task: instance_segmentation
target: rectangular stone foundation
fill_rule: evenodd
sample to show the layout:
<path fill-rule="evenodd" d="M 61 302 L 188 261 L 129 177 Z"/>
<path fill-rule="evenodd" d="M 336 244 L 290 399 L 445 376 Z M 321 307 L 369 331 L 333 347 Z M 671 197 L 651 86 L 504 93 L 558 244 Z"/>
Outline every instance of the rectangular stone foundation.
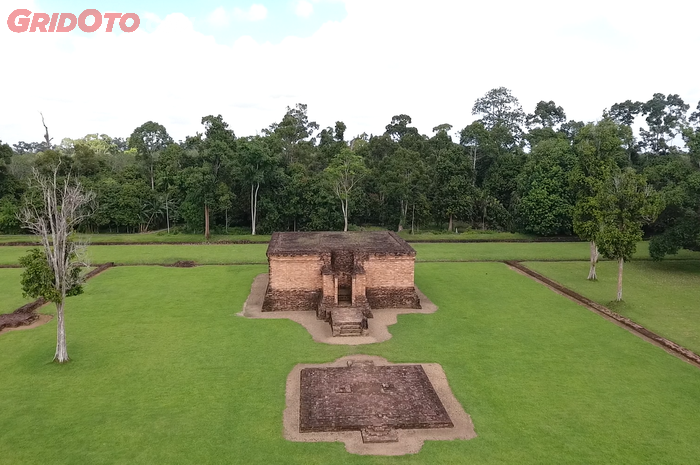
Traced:
<path fill-rule="evenodd" d="M 395 288 L 383 287 L 381 288 L 366 288 L 366 294 L 367 300 L 371 308 L 421 308 L 420 299 L 416 293 L 414 287 L 406 288 Z"/>
<path fill-rule="evenodd" d="M 391 440 L 392 429 L 451 428 L 453 424 L 421 365 L 405 365 L 377 366 L 360 363 L 345 367 L 319 368 L 304 368 L 300 374 L 300 432 L 367 431 L 367 437 L 377 435 L 376 441 Z"/>

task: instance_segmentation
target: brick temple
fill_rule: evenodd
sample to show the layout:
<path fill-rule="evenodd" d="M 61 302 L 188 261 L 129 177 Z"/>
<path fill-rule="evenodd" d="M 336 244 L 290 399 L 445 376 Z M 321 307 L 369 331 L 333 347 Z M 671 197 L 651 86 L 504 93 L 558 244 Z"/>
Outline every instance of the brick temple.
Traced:
<path fill-rule="evenodd" d="M 415 290 L 414 281 L 415 250 L 395 233 L 388 231 L 371 232 L 277 232 L 273 234 L 267 250 L 269 265 L 269 282 L 263 305 L 263 311 L 314 311 L 319 319 L 330 322 L 335 336 L 366 334 L 368 329 L 367 319 L 372 317 L 372 309 L 387 308 L 420 308 L 420 300 Z"/>

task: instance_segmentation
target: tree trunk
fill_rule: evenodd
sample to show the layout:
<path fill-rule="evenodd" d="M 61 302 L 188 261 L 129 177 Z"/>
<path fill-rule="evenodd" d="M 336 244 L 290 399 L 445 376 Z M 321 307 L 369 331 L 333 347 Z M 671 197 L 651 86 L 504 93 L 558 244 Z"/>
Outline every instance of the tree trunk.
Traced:
<path fill-rule="evenodd" d="M 595 241 L 590 241 L 590 267 L 589 274 L 587 278 L 589 280 L 597 280 L 596 267 L 597 262 L 599 257 L 598 250 Z"/>
<path fill-rule="evenodd" d="M 64 302 L 56 303 L 57 315 L 57 342 L 54 360 L 59 363 L 64 363 L 69 361 L 67 350 L 64 315 Z"/>
<path fill-rule="evenodd" d="M 261 183 L 257 183 L 254 190 L 254 184 L 251 184 L 251 209 L 252 231 L 252 235 L 256 235 L 256 230 L 257 208 L 257 201 L 258 191 Z"/>
<path fill-rule="evenodd" d="M 205 203 L 204 209 L 205 215 L 205 241 L 209 241 L 210 237 L 209 216 L 209 208 L 207 204 Z"/>
<path fill-rule="evenodd" d="M 451 213 L 449 217 L 448 232 L 452 232 L 453 228 L 453 216 Z"/>
<path fill-rule="evenodd" d="M 403 230 L 404 228 L 404 224 L 406 223 L 408 206 L 408 200 L 403 201 L 403 198 L 400 202 L 400 219 L 398 229 L 399 232 Z"/>
<path fill-rule="evenodd" d="M 153 191 L 154 189 L 154 167 L 152 163 L 151 163 L 149 171 L 150 173 L 151 187 Z"/>
<path fill-rule="evenodd" d="M 348 232 L 348 217 L 349 199 L 347 199 L 343 202 L 342 203 L 343 207 L 344 223 L 344 232 Z"/>
<path fill-rule="evenodd" d="M 622 284 L 623 270 L 624 258 L 619 258 L 618 261 L 618 273 L 617 294 L 617 299 L 616 299 L 618 302 L 622 300 Z"/>
<path fill-rule="evenodd" d="M 414 233 L 415 215 L 415 203 L 413 205 L 412 212 L 412 216 L 411 231 L 412 236 Z"/>
<path fill-rule="evenodd" d="M 167 195 L 166 196 L 166 222 L 168 235 L 170 233 L 169 218 L 169 203 Z"/>

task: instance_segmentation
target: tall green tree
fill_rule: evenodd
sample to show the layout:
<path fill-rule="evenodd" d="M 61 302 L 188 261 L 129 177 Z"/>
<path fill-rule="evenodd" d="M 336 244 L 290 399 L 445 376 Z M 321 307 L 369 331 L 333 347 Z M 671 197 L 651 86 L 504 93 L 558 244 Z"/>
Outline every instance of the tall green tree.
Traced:
<path fill-rule="evenodd" d="M 490 196 L 494 197 L 508 214 L 502 218 L 503 222 L 497 226 L 509 229 L 513 229 L 513 224 L 514 216 L 518 201 L 518 180 L 526 159 L 525 155 L 519 152 L 507 153 L 497 158 L 489 168 L 484 179 L 483 186 L 483 190 Z"/>
<path fill-rule="evenodd" d="M 650 227 L 652 234 L 649 246 L 650 255 L 654 259 L 660 259 L 669 254 L 676 254 L 679 249 L 700 250 L 700 172 L 692 162 L 684 157 L 656 157 L 643 171 L 649 182 L 659 193 L 663 200 L 664 208 L 657 219 Z"/>
<path fill-rule="evenodd" d="M 308 104 L 297 103 L 294 108 L 288 107 L 284 116 L 280 122 L 272 124 L 269 128 L 263 131 L 266 135 L 278 138 L 280 142 L 281 155 L 286 162 L 290 164 L 296 161 L 308 161 L 315 145 L 316 140 L 313 134 L 319 129 L 319 125 L 313 121 L 309 121 L 308 114 Z"/>
<path fill-rule="evenodd" d="M 484 126 L 492 135 L 492 139 L 497 142 L 498 151 L 509 151 L 518 145 L 523 135 L 522 125 L 525 119 L 525 114 L 517 98 L 513 96 L 510 90 L 504 87 L 499 87 L 491 90 L 482 97 L 476 100 L 472 109 L 472 114 L 479 116 Z"/>
<path fill-rule="evenodd" d="M 216 116 L 209 115 L 202 118 L 202 123 L 205 128 L 204 139 L 198 144 L 199 154 L 199 176 L 201 180 L 199 196 L 204 208 L 204 225 L 206 241 L 210 239 L 210 211 L 212 207 L 217 205 L 217 193 L 220 183 L 228 178 L 233 178 L 236 168 L 236 141 L 234 133 L 220 115 Z"/>
<path fill-rule="evenodd" d="M 170 144 L 174 142 L 163 125 L 152 121 L 148 121 L 134 130 L 128 140 L 129 147 L 137 150 L 137 161 L 142 164 L 150 180 L 151 189 L 155 191 L 155 171 L 157 159 L 161 151 L 165 149 Z"/>
<path fill-rule="evenodd" d="M 157 189 L 162 192 L 164 197 L 163 201 L 165 209 L 166 225 L 168 233 L 170 232 L 171 218 L 175 213 L 175 209 L 179 203 L 177 196 L 178 192 L 179 179 L 185 166 L 185 151 L 180 145 L 172 143 L 164 149 L 159 157 L 156 184 Z"/>
<path fill-rule="evenodd" d="M 566 122 L 566 115 L 562 107 L 557 105 L 552 101 L 541 101 L 537 103 L 534 113 L 526 115 L 525 123 L 528 129 L 528 133 L 524 136 L 533 149 L 540 141 L 547 139 L 556 138 L 560 132 L 560 126 Z"/>
<path fill-rule="evenodd" d="M 655 219 L 662 207 L 661 200 L 657 193 L 648 185 L 644 176 L 637 174 L 631 167 L 613 175 L 598 195 L 600 229 L 596 236 L 596 242 L 600 251 L 605 257 L 618 262 L 617 302 L 622 300 L 623 268 L 625 261 L 629 261 L 636 250 L 636 246 L 643 236 L 642 226 L 651 222 Z"/>
<path fill-rule="evenodd" d="M 484 159 L 495 154 L 495 152 L 489 131 L 486 128 L 481 120 L 477 120 L 470 124 L 460 131 L 460 144 L 465 148 L 467 156 L 471 159 L 471 170 L 474 175 L 472 179 L 473 186 L 477 186 L 477 181 L 483 180 L 484 174 L 488 164 L 480 163 Z"/>
<path fill-rule="evenodd" d="M 425 195 L 425 167 L 419 152 L 399 147 L 393 155 L 384 159 L 381 168 L 381 188 L 389 198 L 397 200 L 399 205 L 398 226 L 399 232 L 406 227 L 409 208 L 412 205 L 415 209 L 416 202 Z"/>
<path fill-rule="evenodd" d="M 659 155 L 665 155 L 675 148 L 672 140 L 681 133 L 686 121 L 686 112 L 689 108 L 678 94 L 665 95 L 657 92 L 651 99 L 641 105 L 641 113 L 645 118 L 648 128 L 640 127 L 640 134 L 642 141 L 642 146 L 646 148 L 648 152 Z"/>
<path fill-rule="evenodd" d="M 252 235 L 256 235 L 256 230 L 258 210 L 258 199 L 260 187 L 270 183 L 281 177 L 280 161 L 272 152 L 264 139 L 258 136 L 246 138 L 238 139 L 238 157 L 240 165 L 240 173 L 245 184 L 250 186 L 250 201 L 251 223 Z"/>
<path fill-rule="evenodd" d="M 599 194 L 616 168 L 623 165 L 625 161 L 625 153 L 620 135 L 620 125 L 608 117 L 596 123 L 590 123 L 581 129 L 576 135 L 573 148 L 576 155 L 576 163 L 570 176 L 575 203 L 573 211 L 573 229 L 575 234 L 590 245 L 590 266 L 587 280 L 597 280 L 596 266 L 599 258 L 599 251 L 596 244 L 596 238 L 600 229 L 600 218 L 602 206 L 599 202 Z"/>
<path fill-rule="evenodd" d="M 325 173 L 331 188 L 340 201 L 344 222 L 344 231 L 348 231 L 348 223 L 351 195 L 361 181 L 369 172 L 362 157 L 356 154 L 348 148 L 341 151 L 332 161 L 330 165 L 326 168 Z"/>
<path fill-rule="evenodd" d="M 412 120 L 410 116 L 405 114 L 392 116 L 391 123 L 386 126 L 384 135 L 388 137 L 398 145 L 398 146 L 421 153 L 424 148 L 426 137 L 420 134 L 417 128 L 410 126 Z"/>
<path fill-rule="evenodd" d="M 568 141 L 562 137 L 543 140 L 536 145 L 530 154 L 518 178 L 518 191 L 519 195 L 518 214 L 521 228 L 526 232 L 547 236 L 570 233 L 572 228 L 573 196 L 571 190 L 570 173 L 576 161 Z"/>
<path fill-rule="evenodd" d="M 456 146 L 437 151 L 431 162 L 432 168 L 429 175 L 432 181 L 430 191 L 433 212 L 438 222 L 444 224 L 446 220 L 448 224 L 448 231 L 453 232 L 455 219 L 470 220 L 476 188 L 473 182 L 474 174 L 471 161 L 465 156 L 461 147 Z"/>

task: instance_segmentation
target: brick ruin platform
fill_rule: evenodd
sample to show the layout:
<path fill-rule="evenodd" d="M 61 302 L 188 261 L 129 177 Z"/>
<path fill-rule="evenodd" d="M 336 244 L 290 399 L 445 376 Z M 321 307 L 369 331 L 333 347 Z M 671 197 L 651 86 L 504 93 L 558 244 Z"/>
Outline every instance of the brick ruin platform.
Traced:
<path fill-rule="evenodd" d="M 301 370 L 300 389 L 300 432 L 362 431 L 363 442 L 392 442 L 399 441 L 394 429 L 441 428 L 450 428 L 454 426 L 421 365 L 376 366 L 371 362 L 357 362 L 344 367 L 318 368 L 308 368 Z"/>
<path fill-rule="evenodd" d="M 305 442 L 342 441 L 350 453 L 377 455 L 400 455 L 419 452 L 424 440 L 441 440 L 470 439 L 476 436 L 471 420 L 452 394 L 443 371 L 438 364 L 391 364 L 381 357 L 356 355 L 342 358 L 326 365 L 297 365 L 287 379 L 287 407 L 284 414 L 285 436 L 288 440 Z"/>

